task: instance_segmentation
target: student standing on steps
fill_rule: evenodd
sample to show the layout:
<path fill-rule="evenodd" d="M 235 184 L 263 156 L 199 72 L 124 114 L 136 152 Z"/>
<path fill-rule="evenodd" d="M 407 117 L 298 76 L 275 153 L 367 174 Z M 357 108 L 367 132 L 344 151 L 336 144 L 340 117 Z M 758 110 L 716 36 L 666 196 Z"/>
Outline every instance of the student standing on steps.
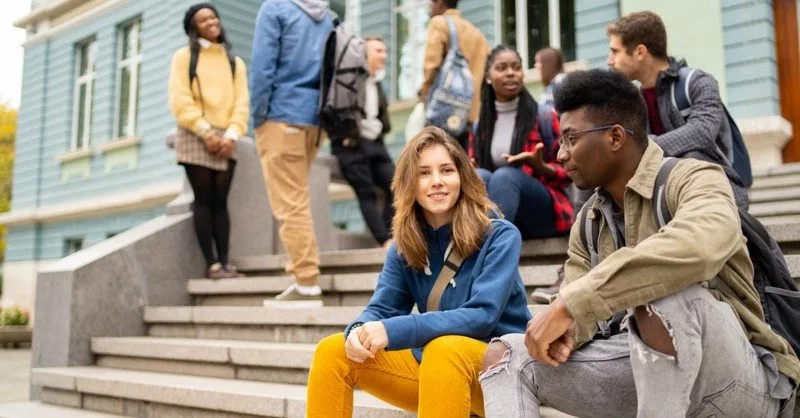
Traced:
<path fill-rule="evenodd" d="M 489 197 L 509 220 L 520 230 L 523 239 L 546 238 L 568 233 L 573 221 L 573 207 L 566 190 L 571 182 L 563 167 L 557 160 L 559 127 L 557 115 L 551 106 L 537 103 L 525 88 L 523 82 L 524 76 L 521 57 L 511 46 L 499 45 L 493 49 L 486 62 L 486 78 L 482 86 L 480 119 L 470 145 L 470 152 L 475 160 L 478 174 L 486 185 Z"/>
<path fill-rule="evenodd" d="M 321 289 L 318 285 L 319 269 L 318 245 L 310 210 L 309 179 L 311 167 L 319 149 L 320 137 L 318 111 L 321 66 L 325 42 L 333 26 L 332 16 L 326 0 L 266 0 L 257 14 L 253 40 L 250 84 L 252 120 L 271 210 L 279 223 L 279 235 L 289 257 L 286 272 L 294 277 L 295 282 L 277 297 L 263 301 L 265 306 L 280 307 L 322 307 Z"/>
<path fill-rule="evenodd" d="M 327 337 L 318 344 L 309 375 L 307 417 L 351 417 L 353 410 L 353 389 L 360 388 L 389 403 L 424 417 L 466 417 L 472 414 L 483 416 L 483 400 L 478 382 L 478 371 L 489 339 L 510 332 L 521 332 L 530 316 L 518 267 L 521 245 L 520 232 L 508 221 L 490 218 L 494 208 L 461 146 L 441 129 L 428 126 L 407 144 L 399 160 L 392 187 L 395 193 L 394 243 L 390 248 L 374 294 L 364 312 L 341 333 Z M 421 313 L 410 313 L 415 304 Z"/>
<path fill-rule="evenodd" d="M 227 208 L 227 200 L 236 164 L 235 158 L 236 140 L 245 134 L 249 112 L 249 99 L 247 85 L 247 72 L 244 62 L 234 55 L 215 7 L 209 3 L 201 3 L 188 8 L 183 23 L 185 32 L 189 37 L 189 46 L 181 48 L 173 56 L 169 80 L 169 100 L 170 108 L 178 123 L 175 145 L 177 162 L 183 166 L 194 193 L 193 214 L 195 231 L 207 265 L 206 277 L 215 279 L 240 276 L 228 259 L 230 224 Z"/>
<path fill-rule="evenodd" d="M 719 165 L 691 159 L 679 160 L 661 188 L 655 188 L 664 157 L 661 148 L 646 135 L 647 111 L 636 87 L 619 73 L 598 69 L 569 74 L 555 92 L 556 109 L 561 116 L 562 138 L 558 157 L 580 189 L 600 188 L 571 231 L 564 282 L 554 302 L 528 324 L 526 333 L 505 336 L 489 345 L 481 378 L 487 415 L 506 418 L 537 417 L 540 402 L 574 416 L 613 417 L 771 417 L 791 415 L 792 398 L 800 378 L 800 363 L 788 342 L 767 325 L 753 278 L 753 267 L 728 179 Z M 665 195 L 671 219 L 658 229 L 653 201 Z M 597 245 L 584 243 L 581 225 L 586 220 L 597 227 Z"/>
<path fill-rule="evenodd" d="M 473 78 L 474 87 L 472 101 L 472 107 L 467 125 L 470 128 L 478 118 L 480 106 L 480 93 L 484 75 L 484 69 L 485 61 L 490 49 L 488 42 L 480 30 L 470 22 L 462 17 L 457 8 L 460 0 L 430 0 L 430 19 L 426 42 L 424 62 L 424 80 L 418 92 L 419 101 L 426 102 L 431 89 L 441 68 L 444 63 L 450 44 L 449 30 L 446 18 L 452 19 L 456 28 L 458 43 L 463 54 L 469 64 L 469 68 Z M 460 138 L 456 138 L 464 149 L 468 148 L 469 128 Z"/>
<path fill-rule="evenodd" d="M 387 50 L 383 39 L 379 37 L 365 37 L 368 75 L 365 85 L 365 98 L 364 118 L 359 121 L 359 138 L 331 138 L 331 153 L 337 157 L 342 175 L 354 190 L 359 202 L 361 213 L 371 233 L 380 246 L 388 246 L 391 242 L 391 221 L 393 213 L 391 184 L 395 167 L 384 143 L 384 137 L 391 129 L 388 111 L 388 103 L 380 83 L 384 79 Z M 384 193 L 384 203 L 381 209 L 377 208 L 378 197 L 376 191 L 379 187 Z"/>

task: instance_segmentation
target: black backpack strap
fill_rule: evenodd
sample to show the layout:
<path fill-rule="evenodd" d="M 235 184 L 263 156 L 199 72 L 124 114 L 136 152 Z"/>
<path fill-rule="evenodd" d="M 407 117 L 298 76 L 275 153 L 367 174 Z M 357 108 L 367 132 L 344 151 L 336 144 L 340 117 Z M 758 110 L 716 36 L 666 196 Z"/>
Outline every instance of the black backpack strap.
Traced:
<path fill-rule="evenodd" d="M 190 51 L 189 74 L 189 81 L 190 89 L 194 80 L 197 76 L 197 71 L 196 73 L 198 63 L 199 55 L 199 48 L 190 47 Z"/>
<path fill-rule="evenodd" d="M 671 90 L 671 97 L 672 103 L 678 110 L 683 118 L 686 120 L 691 112 L 691 107 L 692 105 L 689 93 L 690 81 L 695 69 L 683 66 L 679 70 L 679 75 L 678 80 L 672 83 Z"/>
<path fill-rule="evenodd" d="M 673 157 L 667 157 L 663 160 L 655 181 L 653 192 L 653 197 L 654 211 L 656 219 L 656 223 L 660 229 L 672 220 L 667 201 L 666 182 L 671 172 L 679 160 Z"/>
<path fill-rule="evenodd" d="M 588 213 L 597 197 L 597 192 L 595 192 L 586 201 L 580 211 L 577 218 L 579 223 L 580 236 L 583 247 L 589 252 L 590 258 L 590 264 L 592 268 L 599 263 L 599 257 L 597 252 L 599 232 L 599 223 L 596 217 L 589 217 Z"/>

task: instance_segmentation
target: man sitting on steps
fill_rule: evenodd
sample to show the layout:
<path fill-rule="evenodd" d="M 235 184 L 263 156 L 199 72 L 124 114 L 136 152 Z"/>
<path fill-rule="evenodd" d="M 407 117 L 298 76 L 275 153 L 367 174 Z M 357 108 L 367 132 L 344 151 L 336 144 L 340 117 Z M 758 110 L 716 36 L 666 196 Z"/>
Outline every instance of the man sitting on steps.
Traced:
<path fill-rule="evenodd" d="M 571 231 L 564 282 L 554 303 L 528 323 L 526 334 L 510 334 L 492 342 L 487 349 L 481 379 L 487 417 L 537 417 L 540 402 L 575 416 L 643 417 L 712 416 L 761 417 L 791 416 L 797 384 L 800 380 L 800 362 L 787 342 L 767 325 L 753 280 L 753 266 L 739 225 L 740 221 L 728 179 L 719 165 L 691 159 L 680 160 L 666 180 L 665 191 L 672 220 L 658 230 L 653 205 L 655 180 L 664 159 L 662 150 L 646 136 L 647 111 L 636 87 L 621 74 L 600 69 L 569 74 L 555 92 L 556 111 L 561 115 L 562 136 L 558 158 L 579 189 L 601 188 L 585 213 L 579 217 Z M 580 223 L 600 216 L 595 258 L 582 241 Z"/>

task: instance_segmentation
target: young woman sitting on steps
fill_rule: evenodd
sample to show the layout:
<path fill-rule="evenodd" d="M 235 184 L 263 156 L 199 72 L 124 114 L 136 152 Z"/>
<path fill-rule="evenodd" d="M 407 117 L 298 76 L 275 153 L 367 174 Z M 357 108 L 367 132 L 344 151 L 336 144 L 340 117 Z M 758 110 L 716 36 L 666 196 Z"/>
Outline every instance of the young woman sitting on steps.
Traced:
<path fill-rule="evenodd" d="M 441 129 L 427 127 L 408 143 L 399 159 L 392 187 L 396 212 L 393 221 L 394 244 L 390 248 L 374 294 L 364 312 L 341 333 L 324 338 L 317 346 L 309 376 L 307 417 L 350 417 L 353 411 L 353 389 L 358 388 L 402 409 L 416 412 L 421 417 L 465 417 L 471 414 L 483 416 L 483 400 L 478 380 L 479 369 L 489 339 L 510 332 L 524 332 L 530 316 L 518 267 L 521 245 L 520 233 L 511 222 L 490 218 L 496 208 L 487 197 L 485 188 L 461 146 Z M 411 313 L 415 304 L 420 313 Z"/>

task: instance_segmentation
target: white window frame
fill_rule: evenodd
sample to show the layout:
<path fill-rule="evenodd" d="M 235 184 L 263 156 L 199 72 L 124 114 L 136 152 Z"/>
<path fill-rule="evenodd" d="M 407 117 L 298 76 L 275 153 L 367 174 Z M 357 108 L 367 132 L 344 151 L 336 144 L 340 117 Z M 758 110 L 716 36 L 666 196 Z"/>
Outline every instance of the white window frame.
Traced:
<path fill-rule="evenodd" d="M 87 149 L 90 147 L 93 93 L 94 82 L 96 77 L 95 65 L 96 45 L 96 38 L 91 38 L 76 44 L 75 50 L 75 77 L 73 105 L 73 116 L 71 144 L 70 149 L 75 150 Z M 84 104 L 83 136 L 81 146 L 78 148 L 78 127 L 80 111 L 79 107 L 80 97 L 80 87 L 86 84 L 86 100 Z M 87 67 L 86 74 L 81 75 L 81 52 L 83 48 L 87 48 L 87 58 L 88 62 Z"/>
<path fill-rule="evenodd" d="M 515 13 L 517 17 L 515 30 L 516 36 L 516 48 L 522 59 L 524 69 L 529 69 L 533 67 L 534 61 L 534 57 L 528 57 L 528 4 L 527 0 L 515 0 Z M 548 22 L 550 47 L 561 49 L 560 5 L 559 0 L 548 0 Z M 497 0 L 495 9 L 500 11 L 496 14 L 495 31 L 498 43 L 502 39 L 501 26 L 501 20 L 506 15 L 505 11 L 501 10 L 501 3 Z"/>
<path fill-rule="evenodd" d="M 417 46 L 423 50 L 420 51 L 415 49 L 411 55 L 411 63 L 408 68 L 412 69 L 411 80 L 411 95 L 408 97 L 401 97 L 399 92 L 400 86 L 400 59 L 402 55 L 402 45 L 399 44 L 400 37 L 397 31 L 398 15 L 409 10 L 414 11 L 423 10 L 426 16 L 429 10 L 430 0 L 407 0 L 408 4 L 397 5 L 398 2 L 402 3 L 403 0 L 392 0 L 391 30 L 392 46 L 392 78 L 391 83 L 392 97 L 398 100 L 409 100 L 416 99 L 416 93 L 424 81 L 424 58 L 425 38 L 427 34 L 427 24 L 430 19 L 429 17 L 425 22 L 416 22 L 421 27 L 425 27 L 425 31 L 415 32 L 414 29 L 415 25 L 409 19 L 408 32 L 405 39 L 413 39 L 414 36 L 422 35 L 422 42 Z"/>
<path fill-rule="evenodd" d="M 141 34 L 141 18 L 138 18 L 118 27 L 117 36 L 117 47 L 116 92 L 113 132 L 112 137 L 116 139 L 135 136 L 137 128 L 138 106 L 139 70 L 142 59 L 142 53 L 139 45 L 139 41 Z M 127 122 L 127 132 L 119 133 L 122 120 L 120 112 L 122 107 L 120 101 L 122 97 L 122 72 L 126 67 L 130 74 L 129 84 L 128 105 L 127 114 L 123 116 Z M 124 45 L 124 33 L 127 28 L 132 28 L 131 34 L 134 38 L 132 43 L 135 50 L 132 50 L 129 57 L 123 57 Z"/>

